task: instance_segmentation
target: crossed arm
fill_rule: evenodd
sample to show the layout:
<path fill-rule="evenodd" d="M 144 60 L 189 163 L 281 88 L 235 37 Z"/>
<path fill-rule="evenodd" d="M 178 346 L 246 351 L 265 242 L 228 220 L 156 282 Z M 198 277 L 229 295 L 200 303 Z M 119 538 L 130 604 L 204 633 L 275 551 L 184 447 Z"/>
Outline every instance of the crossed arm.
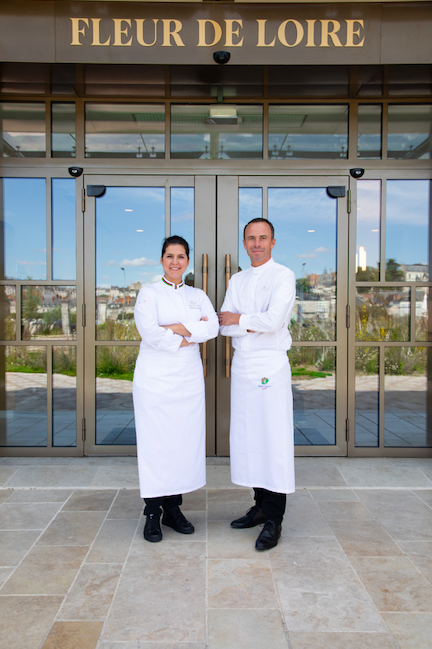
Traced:
<path fill-rule="evenodd" d="M 174 333 L 182 336 L 183 338 L 180 347 L 192 345 L 198 343 L 188 342 L 185 337 L 191 337 L 191 332 L 182 324 L 174 324 L 170 325 L 164 325 L 161 327 L 167 330 L 171 329 Z M 208 316 L 204 316 L 200 318 L 200 321 L 208 321 Z"/>

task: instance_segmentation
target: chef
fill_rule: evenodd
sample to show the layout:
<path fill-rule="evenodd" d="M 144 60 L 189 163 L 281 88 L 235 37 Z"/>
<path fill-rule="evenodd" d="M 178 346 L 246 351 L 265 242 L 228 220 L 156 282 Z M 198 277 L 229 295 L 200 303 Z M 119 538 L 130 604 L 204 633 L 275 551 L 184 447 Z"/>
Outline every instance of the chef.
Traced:
<path fill-rule="evenodd" d="M 162 523 L 180 533 L 191 534 L 195 528 L 181 513 L 182 494 L 204 487 L 206 481 L 205 458 L 205 410 L 203 370 L 198 343 L 217 337 L 219 327 L 217 316 L 209 299 L 202 290 L 184 284 L 183 276 L 189 264 L 189 246 L 182 237 L 173 236 L 166 239 L 163 245 L 161 260 L 164 272 L 162 279 L 140 290 L 135 307 L 135 322 L 142 339 L 134 373 L 133 388 L 140 492 L 146 504 L 144 511 L 145 517 L 144 538 L 151 542 L 162 541 L 160 518 L 163 511 Z"/>
<path fill-rule="evenodd" d="M 251 268 L 236 274 L 231 278 L 219 318 L 222 335 L 232 337 L 234 350 L 232 369 L 230 435 L 231 479 L 234 484 L 254 488 L 255 504 L 244 516 L 231 522 L 231 526 L 238 529 L 249 528 L 264 523 L 255 545 L 257 550 L 266 550 L 276 546 L 281 534 L 281 525 L 286 506 L 286 495 L 295 491 L 294 466 L 293 419 L 291 375 L 287 353 L 292 341 L 288 328 L 296 292 L 295 274 L 286 267 L 274 262 L 270 254 L 276 243 L 273 226 L 268 220 L 257 218 L 249 222 L 244 229 L 243 244 L 251 261 Z"/>

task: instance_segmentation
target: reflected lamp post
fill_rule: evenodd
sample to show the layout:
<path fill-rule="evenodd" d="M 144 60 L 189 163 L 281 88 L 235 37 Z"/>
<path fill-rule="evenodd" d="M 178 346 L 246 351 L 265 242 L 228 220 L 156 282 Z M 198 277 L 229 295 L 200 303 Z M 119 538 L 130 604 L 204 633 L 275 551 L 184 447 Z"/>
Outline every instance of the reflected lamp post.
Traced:
<path fill-rule="evenodd" d="M 123 270 L 124 278 L 123 298 L 122 313 L 122 321 L 124 325 L 125 315 L 125 299 L 126 281 L 126 277 L 125 268 L 123 267 L 121 267 L 122 272 Z"/>

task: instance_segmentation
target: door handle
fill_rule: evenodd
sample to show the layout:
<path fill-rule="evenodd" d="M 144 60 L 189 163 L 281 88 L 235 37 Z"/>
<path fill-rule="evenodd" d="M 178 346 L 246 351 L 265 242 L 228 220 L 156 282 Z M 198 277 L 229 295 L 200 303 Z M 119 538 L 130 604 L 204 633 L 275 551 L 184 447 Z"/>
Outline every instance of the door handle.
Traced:
<path fill-rule="evenodd" d="M 225 342 L 225 377 L 230 379 L 231 348 L 231 339 L 228 337 L 226 337 Z M 227 291 L 230 278 L 231 278 L 231 255 L 226 253 L 225 260 L 225 291 Z"/>
<path fill-rule="evenodd" d="M 204 253 L 202 255 L 202 282 L 203 290 L 207 295 L 208 291 L 208 254 Z M 207 366 L 208 362 L 207 349 L 207 342 L 204 342 L 202 346 L 202 351 L 203 373 L 205 379 L 207 376 Z"/>

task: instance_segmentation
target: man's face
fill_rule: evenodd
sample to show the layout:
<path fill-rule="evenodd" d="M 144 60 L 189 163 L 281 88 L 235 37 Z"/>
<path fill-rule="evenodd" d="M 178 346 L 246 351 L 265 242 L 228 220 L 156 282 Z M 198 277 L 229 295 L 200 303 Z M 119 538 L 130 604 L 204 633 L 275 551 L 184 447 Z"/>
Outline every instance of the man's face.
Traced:
<path fill-rule="evenodd" d="M 245 238 L 243 241 L 244 247 L 249 257 L 250 257 L 252 266 L 259 266 L 267 262 L 271 257 L 271 251 L 276 243 L 276 239 L 271 239 L 271 228 L 267 223 L 259 222 L 250 224 L 246 229 Z"/>

